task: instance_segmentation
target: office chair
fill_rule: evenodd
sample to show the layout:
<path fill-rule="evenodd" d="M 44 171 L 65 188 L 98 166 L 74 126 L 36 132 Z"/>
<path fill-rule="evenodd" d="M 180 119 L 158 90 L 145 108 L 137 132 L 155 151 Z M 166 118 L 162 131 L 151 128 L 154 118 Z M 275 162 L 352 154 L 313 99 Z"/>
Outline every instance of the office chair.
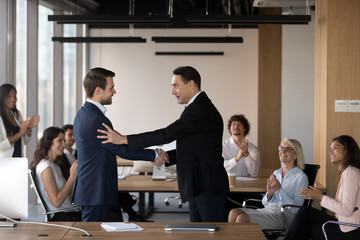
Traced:
<path fill-rule="evenodd" d="M 322 226 L 322 231 L 324 235 L 325 239 L 326 240 L 328 240 L 328 237 L 326 232 L 325 227 L 327 224 L 332 224 L 343 225 L 348 226 L 355 227 L 359 228 L 360 226 L 360 224 L 356 224 L 343 222 L 333 221 L 329 221 L 325 222 Z"/>
<path fill-rule="evenodd" d="M 30 169 L 29 168 L 28 173 L 31 181 L 30 186 L 32 188 L 33 188 L 37 196 L 40 201 L 40 206 L 41 204 L 44 213 L 45 221 L 46 222 L 50 221 L 49 220 L 49 216 L 52 214 L 59 212 L 80 211 L 79 210 L 81 209 L 79 207 L 75 206 L 71 208 L 66 208 L 60 209 L 53 211 L 48 211 L 46 207 L 45 202 L 42 197 L 39 191 L 39 190 L 36 179 L 36 172 L 34 168 Z"/>
<path fill-rule="evenodd" d="M 308 178 L 309 186 L 314 186 L 316 182 L 316 178 L 319 168 L 320 170 L 320 165 L 312 164 L 305 164 L 304 172 Z M 286 232 L 285 220 L 285 216 L 283 214 L 284 224 L 284 228 L 282 229 L 264 229 L 262 230 L 266 238 L 271 240 L 274 239 L 285 236 Z M 302 206 L 296 205 L 290 205 L 292 204 L 285 205 L 280 208 L 283 213 L 286 209 L 291 207 L 300 208 L 303 206 L 309 206 L 312 204 L 312 200 L 306 198 Z M 245 201 L 244 201 L 242 205 L 242 207 L 247 207 L 247 203 L 252 201 L 257 202 L 261 201 L 261 199 L 249 199 Z M 253 206 L 249 206 L 253 208 L 255 207 Z"/>

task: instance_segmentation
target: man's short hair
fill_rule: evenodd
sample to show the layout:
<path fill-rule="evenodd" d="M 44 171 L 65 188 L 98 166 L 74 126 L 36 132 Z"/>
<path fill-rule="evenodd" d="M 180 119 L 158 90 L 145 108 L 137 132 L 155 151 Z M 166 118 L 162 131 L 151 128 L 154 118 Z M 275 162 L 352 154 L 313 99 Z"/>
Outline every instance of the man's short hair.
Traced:
<path fill-rule="evenodd" d="M 65 132 L 69 129 L 73 130 L 73 125 L 71 124 L 67 124 L 63 126 L 63 129 Z"/>
<path fill-rule="evenodd" d="M 248 121 L 244 115 L 242 114 L 239 115 L 235 115 L 231 116 L 228 122 L 228 130 L 231 135 L 231 128 L 232 122 L 237 121 L 242 123 L 245 129 L 244 136 L 245 136 L 249 133 L 250 129 L 250 125 Z"/>
<path fill-rule="evenodd" d="M 86 94 L 87 97 L 89 98 L 93 97 L 94 92 L 97 86 L 104 90 L 106 88 L 107 82 L 106 78 L 109 77 L 114 77 L 115 73 L 109 70 L 102 68 L 98 67 L 92 69 L 88 72 L 84 78 L 83 84 Z"/>
<path fill-rule="evenodd" d="M 201 77 L 198 71 L 194 68 L 190 66 L 181 66 L 173 70 L 173 74 L 175 75 L 179 75 L 182 77 L 182 81 L 186 84 L 191 80 L 193 80 L 200 91 L 201 89 Z"/>

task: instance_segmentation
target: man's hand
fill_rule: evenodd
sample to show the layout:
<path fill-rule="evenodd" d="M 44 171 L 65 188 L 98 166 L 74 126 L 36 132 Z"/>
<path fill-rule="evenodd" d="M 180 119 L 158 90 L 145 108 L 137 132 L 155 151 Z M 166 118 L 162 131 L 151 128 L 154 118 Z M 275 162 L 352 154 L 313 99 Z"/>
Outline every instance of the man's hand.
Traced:
<path fill-rule="evenodd" d="M 164 150 L 160 149 L 156 149 L 156 150 L 158 154 L 158 156 L 153 163 L 154 165 L 159 166 L 160 166 L 166 163 L 167 161 L 168 163 L 169 157 L 168 155 Z"/>
<path fill-rule="evenodd" d="M 240 150 L 238 154 L 235 158 L 236 162 L 238 162 L 241 158 L 246 157 L 249 155 L 248 148 L 248 139 L 247 139 L 243 141 L 240 142 L 242 143 L 238 143 L 237 146 L 238 146 Z"/>
<path fill-rule="evenodd" d="M 108 130 L 97 129 L 97 131 L 104 134 L 105 135 L 98 135 L 97 138 L 106 140 L 102 141 L 103 144 L 109 143 L 118 144 L 118 145 L 123 144 L 127 144 L 127 136 L 122 135 L 118 132 L 112 129 L 107 125 L 104 123 L 101 124 Z"/>

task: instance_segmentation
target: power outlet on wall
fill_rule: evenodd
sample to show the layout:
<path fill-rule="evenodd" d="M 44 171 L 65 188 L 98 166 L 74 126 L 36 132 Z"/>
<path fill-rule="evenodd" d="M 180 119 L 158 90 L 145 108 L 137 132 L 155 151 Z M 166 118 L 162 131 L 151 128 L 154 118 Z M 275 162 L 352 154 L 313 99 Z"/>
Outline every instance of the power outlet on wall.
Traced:
<path fill-rule="evenodd" d="M 348 110 L 348 101 L 346 100 L 335 100 L 335 112 L 347 112 Z"/>

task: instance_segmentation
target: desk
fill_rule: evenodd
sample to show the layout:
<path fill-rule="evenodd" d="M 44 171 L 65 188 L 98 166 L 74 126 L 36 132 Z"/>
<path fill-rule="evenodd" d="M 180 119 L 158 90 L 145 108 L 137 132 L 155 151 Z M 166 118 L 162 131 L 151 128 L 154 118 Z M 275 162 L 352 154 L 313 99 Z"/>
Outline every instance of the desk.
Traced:
<path fill-rule="evenodd" d="M 128 192 L 139 192 L 139 216 L 145 217 L 154 210 L 154 192 L 178 192 L 178 186 L 176 180 L 170 181 L 165 180 L 159 181 L 152 181 L 151 176 L 137 175 L 128 176 L 122 180 L 118 180 L 118 190 Z M 257 192 L 262 193 L 266 192 L 266 177 L 254 177 L 252 181 L 241 181 L 237 180 L 235 186 L 230 188 L 230 192 Z M 149 204 L 147 208 L 145 206 L 145 194 L 147 191 L 149 194 Z"/>
<path fill-rule="evenodd" d="M 0 239 L 17 239 L 35 240 L 44 239 L 49 240 L 62 239 L 67 233 L 69 229 L 51 226 L 47 226 L 36 224 L 21 223 L 14 227 L 0 227 Z M 55 223 L 68 226 L 72 226 L 75 224 L 72 222 L 59 222 Z M 47 234 L 47 237 L 39 237 L 38 234 Z"/>
<path fill-rule="evenodd" d="M 179 231 L 173 232 L 164 230 L 166 223 L 146 223 L 148 222 L 135 223 L 144 229 L 143 231 L 131 232 L 108 232 L 99 225 L 102 223 L 86 222 L 78 222 L 73 226 L 76 227 L 81 228 L 89 232 L 93 236 L 90 238 L 85 238 L 80 236 L 82 232 L 71 230 L 65 235 L 64 240 L 79 239 L 91 239 L 95 240 L 110 239 L 143 240 L 148 240 L 157 239 L 155 240 L 168 239 L 176 240 L 185 239 L 193 239 L 200 240 L 204 239 L 221 240 L 233 239 L 240 240 L 257 240 L 266 239 L 258 225 L 253 223 L 240 224 L 216 223 L 217 229 L 215 232 L 205 232 L 183 231 Z"/>
<path fill-rule="evenodd" d="M 117 166 L 126 167 L 131 167 L 133 166 L 133 162 L 134 161 L 130 160 L 123 159 L 117 156 L 117 158 L 116 156 Z"/>

